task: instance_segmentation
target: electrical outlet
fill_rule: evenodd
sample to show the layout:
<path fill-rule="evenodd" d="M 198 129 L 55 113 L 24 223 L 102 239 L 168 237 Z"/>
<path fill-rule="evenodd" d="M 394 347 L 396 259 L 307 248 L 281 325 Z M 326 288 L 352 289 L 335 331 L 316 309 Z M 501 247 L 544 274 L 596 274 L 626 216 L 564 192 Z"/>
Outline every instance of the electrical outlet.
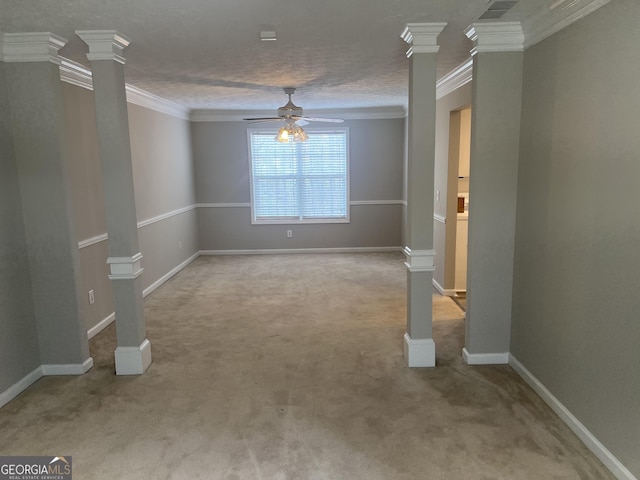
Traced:
<path fill-rule="evenodd" d="M 94 304 L 95 301 L 94 290 L 91 290 L 88 292 L 89 304 Z"/>
<path fill-rule="evenodd" d="M 292 238 L 292 230 L 287 230 L 286 232 L 287 238 Z"/>

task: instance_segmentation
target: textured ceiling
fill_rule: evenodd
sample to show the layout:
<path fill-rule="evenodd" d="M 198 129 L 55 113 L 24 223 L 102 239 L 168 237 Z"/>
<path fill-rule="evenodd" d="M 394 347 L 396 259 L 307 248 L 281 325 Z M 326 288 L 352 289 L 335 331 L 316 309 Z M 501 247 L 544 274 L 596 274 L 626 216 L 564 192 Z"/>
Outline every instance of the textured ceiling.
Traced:
<path fill-rule="evenodd" d="M 276 108 L 287 102 L 281 87 L 296 86 L 295 103 L 309 109 L 327 109 L 407 105 L 408 61 L 405 54 L 408 47 L 399 36 L 407 22 L 449 22 L 439 39 L 438 77 L 442 77 L 469 57 L 471 44 L 462 31 L 494 2 L 486 0 L 129 0 L 0 0 L 0 33 L 50 31 L 69 40 L 60 55 L 87 65 L 86 46 L 75 34 L 76 30 L 97 29 L 114 29 L 128 36 L 133 42 L 125 51 L 127 83 L 192 109 L 257 110 Z M 522 0 L 504 19 L 518 19 L 519 11 L 528 13 L 549 3 L 553 0 Z M 260 42 L 260 30 L 276 30 L 277 42 Z"/>

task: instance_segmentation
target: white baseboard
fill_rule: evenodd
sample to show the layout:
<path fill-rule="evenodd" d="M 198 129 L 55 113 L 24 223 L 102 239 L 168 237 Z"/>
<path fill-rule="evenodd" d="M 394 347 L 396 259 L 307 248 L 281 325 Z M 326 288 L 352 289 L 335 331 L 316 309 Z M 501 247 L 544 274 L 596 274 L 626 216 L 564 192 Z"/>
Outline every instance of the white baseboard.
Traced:
<path fill-rule="evenodd" d="M 513 355 L 509 355 L 509 364 L 525 381 L 566 424 L 608 469 L 620 480 L 638 480 L 570 411 L 522 364 L 513 356 Z"/>
<path fill-rule="evenodd" d="M 90 357 L 81 364 L 45 364 L 41 366 L 42 370 L 42 374 L 45 376 L 56 375 L 80 375 L 85 373 L 93 367 L 93 359 Z"/>
<path fill-rule="evenodd" d="M 0 394 L 0 408 L 1 408 L 12 400 L 43 376 L 42 367 L 38 365 L 38 367 Z"/>
<path fill-rule="evenodd" d="M 462 355 L 465 362 L 469 365 L 505 365 L 509 363 L 510 354 L 508 352 L 504 353 L 489 353 L 475 354 L 469 353 L 465 346 L 462 351 Z"/>
<path fill-rule="evenodd" d="M 434 278 L 432 282 L 434 287 L 438 292 L 439 293 L 444 296 L 448 296 L 452 297 L 456 295 L 457 291 L 458 290 L 452 289 L 444 289 L 435 278 Z"/>
<path fill-rule="evenodd" d="M 115 359 L 116 375 L 140 375 L 149 367 L 152 361 L 151 352 L 151 346 L 149 340 L 145 339 L 140 346 L 126 347 L 117 347 L 115 351 Z"/>
<path fill-rule="evenodd" d="M 400 252 L 404 251 L 402 247 L 364 247 L 310 248 L 288 249 L 258 249 L 236 250 L 201 250 L 199 255 L 252 255 L 275 254 L 319 253 L 371 253 Z"/>
<path fill-rule="evenodd" d="M 433 339 L 411 339 L 407 332 L 404 335 L 404 357 L 407 363 L 408 367 L 412 368 L 417 367 L 435 367 L 435 344 Z"/>
<path fill-rule="evenodd" d="M 115 319 L 115 311 L 110 314 L 93 327 L 88 330 L 87 333 L 89 340 L 99 333 L 111 324 Z"/>
<path fill-rule="evenodd" d="M 179 272 L 196 259 L 200 254 L 200 252 L 196 252 L 196 253 L 180 264 L 161 277 L 153 283 L 150 286 L 143 290 L 143 296 L 146 297 Z"/>

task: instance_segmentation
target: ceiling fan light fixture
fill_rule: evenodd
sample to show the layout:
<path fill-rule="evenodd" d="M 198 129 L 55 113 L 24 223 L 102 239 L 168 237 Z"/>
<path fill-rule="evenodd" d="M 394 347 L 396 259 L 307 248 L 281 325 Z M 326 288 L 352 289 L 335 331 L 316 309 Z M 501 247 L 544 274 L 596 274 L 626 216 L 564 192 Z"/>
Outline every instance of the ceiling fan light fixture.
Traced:
<path fill-rule="evenodd" d="M 275 140 L 281 143 L 296 142 L 303 142 L 308 140 L 308 136 L 306 132 L 298 125 L 292 119 L 288 119 L 283 127 L 280 128 L 277 135 L 276 134 Z"/>

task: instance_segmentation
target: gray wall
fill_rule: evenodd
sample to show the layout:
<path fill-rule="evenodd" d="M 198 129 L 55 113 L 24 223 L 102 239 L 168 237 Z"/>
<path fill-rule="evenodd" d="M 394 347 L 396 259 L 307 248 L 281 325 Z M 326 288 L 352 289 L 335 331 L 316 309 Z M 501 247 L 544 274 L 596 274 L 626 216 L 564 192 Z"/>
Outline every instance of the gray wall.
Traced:
<path fill-rule="evenodd" d="M 640 477 L 640 335 L 638 277 L 640 270 L 640 214 L 636 195 L 640 181 L 640 137 L 638 129 L 640 63 L 628 55 L 640 41 L 640 4 L 635 0 L 616 0 L 525 52 L 525 65 L 513 301 L 511 352 L 636 476 Z"/>
<path fill-rule="evenodd" d="M 439 99 L 436 104 L 436 138 L 435 161 L 435 191 L 440 191 L 440 200 L 434 202 L 434 214 L 445 219 L 445 223 L 434 219 L 434 248 L 436 252 L 434 279 L 441 286 L 446 289 L 454 289 L 455 245 L 457 210 L 457 183 L 449 185 L 448 179 L 450 113 L 471 105 L 471 82 Z M 449 236 L 450 243 L 446 243 Z"/>
<path fill-rule="evenodd" d="M 191 148 L 189 122 L 129 103 L 128 112 L 133 168 L 140 249 L 143 256 L 143 287 L 147 289 L 160 279 L 199 251 L 197 232 L 197 216 L 195 210 L 195 184 Z"/>
<path fill-rule="evenodd" d="M 25 236 L 12 135 L 5 74 L 5 64 L 0 62 L 0 333 L 0 394 L 41 365 L 36 325 L 25 240 Z"/>
<path fill-rule="evenodd" d="M 143 287 L 148 289 L 170 272 L 198 252 L 194 178 L 192 165 L 188 121 L 180 119 L 129 103 L 128 110 L 140 248 L 143 258 Z M 63 84 L 70 163 L 70 175 L 77 234 L 80 242 L 106 234 L 106 223 L 100 162 L 98 150 L 93 91 L 69 84 Z M 112 286 L 107 276 L 109 271 L 106 261 L 108 257 L 108 243 L 104 240 L 83 247 L 80 252 L 83 299 L 85 303 L 85 321 L 87 329 L 91 329 L 114 311 Z M 94 290 L 95 304 L 88 305 L 88 290 Z"/>
<path fill-rule="evenodd" d="M 201 250 L 242 250 L 369 247 L 397 247 L 401 246 L 403 182 L 404 119 L 387 119 L 383 120 L 354 120 L 344 122 L 350 133 L 350 198 L 351 202 L 366 201 L 396 201 L 396 204 L 351 205 L 351 221 L 347 224 L 251 225 L 247 125 L 242 122 L 194 122 L 191 127 L 196 178 L 196 194 L 198 204 L 217 204 L 217 207 L 200 207 L 198 211 Z M 286 238 L 286 229 L 293 230 L 293 238 Z M 221 204 L 243 204 L 240 206 L 222 206 Z"/>

